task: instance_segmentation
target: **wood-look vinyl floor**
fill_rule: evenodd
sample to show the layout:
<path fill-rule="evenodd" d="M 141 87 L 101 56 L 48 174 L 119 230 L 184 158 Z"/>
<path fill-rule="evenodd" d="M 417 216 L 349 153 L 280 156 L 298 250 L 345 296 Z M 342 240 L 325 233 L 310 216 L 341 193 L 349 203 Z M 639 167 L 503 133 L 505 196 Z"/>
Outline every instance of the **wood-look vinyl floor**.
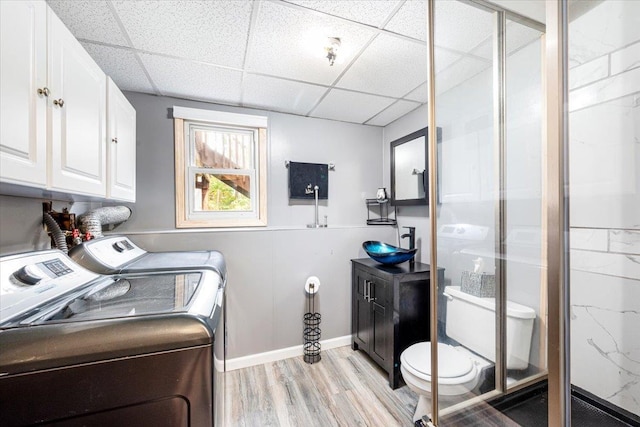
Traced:
<path fill-rule="evenodd" d="M 388 375 L 362 351 L 354 351 L 348 346 L 322 351 L 322 360 L 315 364 L 308 364 L 298 357 L 227 372 L 224 378 L 224 427 L 274 426 L 281 427 L 319 427 L 338 426 L 343 427 L 368 426 L 391 427 L 399 426 L 410 427 L 414 425 L 412 420 L 418 397 L 406 386 L 393 390 L 388 386 Z M 457 421 L 441 421 L 440 425 L 450 427 L 517 427 L 521 425 L 484 403 L 478 409 L 484 410 L 458 414 Z"/>
<path fill-rule="evenodd" d="M 388 386 L 387 375 L 361 351 L 354 351 L 347 346 L 321 352 L 322 360 L 315 364 L 308 364 L 298 357 L 228 372 L 225 375 L 225 427 L 266 426 L 298 427 L 305 426 L 413 426 L 412 417 L 418 397 L 405 386 L 394 391 Z"/>

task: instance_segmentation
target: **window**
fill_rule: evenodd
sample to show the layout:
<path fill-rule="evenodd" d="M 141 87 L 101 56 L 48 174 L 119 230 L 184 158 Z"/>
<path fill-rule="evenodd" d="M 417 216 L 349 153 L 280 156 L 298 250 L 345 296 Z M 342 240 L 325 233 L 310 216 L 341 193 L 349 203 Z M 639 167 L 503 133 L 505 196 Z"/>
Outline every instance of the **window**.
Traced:
<path fill-rule="evenodd" d="M 266 226 L 266 117 L 174 107 L 175 136 L 176 184 L 176 228 Z"/>

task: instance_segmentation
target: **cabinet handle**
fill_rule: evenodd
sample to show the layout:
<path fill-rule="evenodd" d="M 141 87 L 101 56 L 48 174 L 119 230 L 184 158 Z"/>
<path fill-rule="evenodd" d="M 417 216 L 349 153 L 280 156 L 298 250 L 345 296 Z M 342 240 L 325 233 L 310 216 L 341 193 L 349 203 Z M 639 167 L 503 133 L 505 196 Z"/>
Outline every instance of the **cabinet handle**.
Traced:
<path fill-rule="evenodd" d="M 365 286 L 364 291 L 364 297 L 365 301 L 369 302 L 369 286 L 370 282 L 367 280 L 365 280 L 364 283 Z"/>
<path fill-rule="evenodd" d="M 38 88 L 37 92 L 38 92 L 39 95 L 44 95 L 42 96 L 48 97 L 50 93 L 49 89 L 46 87 L 42 88 Z"/>
<path fill-rule="evenodd" d="M 113 137 L 115 138 L 112 138 L 112 142 L 116 143 L 117 145 L 118 141 L 117 137 Z"/>
<path fill-rule="evenodd" d="M 369 282 L 370 286 L 369 287 L 369 302 L 373 302 L 377 300 L 376 299 L 375 297 L 372 297 L 371 292 L 371 285 L 375 283 Z"/>
<path fill-rule="evenodd" d="M 64 105 L 64 100 L 62 99 L 56 99 L 58 100 L 54 100 L 53 103 L 54 105 L 58 105 L 61 109 Z"/>

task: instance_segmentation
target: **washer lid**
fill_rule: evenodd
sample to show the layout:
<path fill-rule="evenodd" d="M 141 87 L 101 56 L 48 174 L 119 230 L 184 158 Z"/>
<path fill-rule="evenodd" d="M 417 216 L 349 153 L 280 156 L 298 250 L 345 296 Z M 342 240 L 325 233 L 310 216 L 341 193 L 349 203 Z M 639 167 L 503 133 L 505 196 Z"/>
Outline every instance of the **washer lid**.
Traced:
<path fill-rule="evenodd" d="M 438 378 L 456 378 L 464 376 L 470 373 L 474 367 L 473 362 L 464 354 L 458 351 L 452 346 L 442 343 L 438 343 Z M 405 366 L 423 375 L 431 377 L 431 355 L 429 342 L 421 342 L 411 346 L 404 351 L 402 355 L 404 360 Z"/>

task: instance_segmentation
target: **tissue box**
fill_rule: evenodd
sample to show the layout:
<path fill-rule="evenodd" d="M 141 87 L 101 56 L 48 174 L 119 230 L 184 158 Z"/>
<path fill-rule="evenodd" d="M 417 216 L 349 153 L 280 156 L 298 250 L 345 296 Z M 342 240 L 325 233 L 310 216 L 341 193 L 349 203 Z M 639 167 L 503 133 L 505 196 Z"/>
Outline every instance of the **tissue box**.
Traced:
<path fill-rule="evenodd" d="M 495 297 L 495 275 L 484 273 L 478 273 L 467 271 L 462 271 L 461 287 L 461 291 L 479 297 Z"/>

